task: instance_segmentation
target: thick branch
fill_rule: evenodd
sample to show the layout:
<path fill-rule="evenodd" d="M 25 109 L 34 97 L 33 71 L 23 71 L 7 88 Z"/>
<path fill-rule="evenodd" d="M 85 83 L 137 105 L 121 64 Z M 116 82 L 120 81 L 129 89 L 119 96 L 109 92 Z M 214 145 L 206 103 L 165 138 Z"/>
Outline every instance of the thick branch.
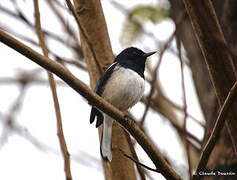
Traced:
<path fill-rule="evenodd" d="M 89 103 L 98 108 L 113 118 L 121 125 L 134 137 L 144 150 L 153 162 L 158 170 L 168 179 L 181 179 L 177 173 L 171 168 L 161 154 L 157 149 L 154 144 L 152 144 L 148 138 L 134 121 L 116 108 L 107 102 L 102 98 L 96 94 L 81 81 L 74 76 L 73 74 L 60 64 L 46 57 L 41 55 L 29 47 L 21 43 L 0 29 L 0 41 L 17 51 L 39 65 L 55 74 L 64 81 L 72 88 L 89 101 Z"/>

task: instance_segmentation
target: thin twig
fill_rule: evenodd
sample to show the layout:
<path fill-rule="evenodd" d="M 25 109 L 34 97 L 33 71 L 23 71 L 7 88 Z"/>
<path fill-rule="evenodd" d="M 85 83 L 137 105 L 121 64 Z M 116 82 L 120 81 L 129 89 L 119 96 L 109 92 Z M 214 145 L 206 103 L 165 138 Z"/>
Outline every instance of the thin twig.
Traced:
<path fill-rule="evenodd" d="M 137 19 L 135 18 L 130 18 L 132 17 L 130 12 L 132 11 L 128 8 L 127 8 L 121 4 L 114 0 L 110 0 L 110 2 L 115 8 L 126 16 L 129 20 L 130 21 L 139 27 L 139 29 L 142 33 L 148 37 L 153 40 L 157 47 L 160 48 L 160 47 L 163 43 L 163 42 L 159 40 L 155 34 L 151 32 L 144 28 L 142 23 Z M 177 55 L 177 52 L 171 47 L 170 46 L 167 50 L 172 53 L 172 54 Z M 185 16 L 185 13 L 184 14 Z"/>
<path fill-rule="evenodd" d="M 113 150 L 118 150 L 120 152 L 127 158 L 134 162 L 136 164 L 143 167 L 144 168 L 157 173 L 160 173 L 160 171 L 156 169 L 149 167 L 146 165 L 140 162 L 132 157 L 128 155 L 124 152 L 122 152 L 124 151 L 118 148 L 117 148 Z"/>
<path fill-rule="evenodd" d="M 78 38 L 73 30 L 67 23 L 59 10 L 57 9 L 55 5 L 56 1 L 48 0 L 47 1 L 47 2 L 49 6 L 52 10 L 60 22 L 61 22 L 62 26 L 64 29 L 71 37 L 73 39 L 77 42 L 78 42 Z"/>
<path fill-rule="evenodd" d="M 221 131 L 223 129 L 225 122 L 227 118 L 228 113 L 237 95 L 237 82 L 235 82 L 228 94 L 227 98 L 225 100 L 223 106 L 222 104 L 221 110 L 215 123 L 215 125 L 209 138 L 203 150 L 195 175 L 193 175 L 193 179 L 195 180 L 200 179 L 200 176 L 198 176 L 198 172 L 202 171 L 206 166 L 211 154 L 212 150 L 214 149 L 215 145 L 220 137 Z"/>
<path fill-rule="evenodd" d="M 60 57 L 60 56 L 49 49 L 48 48 L 50 55 L 51 55 L 59 62 L 63 64 L 63 63 L 75 65 L 77 67 L 85 71 L 87 71 L 87 69 L 85 63 L 78 60 L 71 59 L 63 57 Z M 11 34 L 26 42 L 27 42 L 35 46 L 39 46 L 39 43 L 38 45 L 37 41 L 22 34 L 20 34 L 6 27 L 0 23 L 0 27 L 4 30 L 8 31 Z M 82 53 L 78 53 L 78 52 L 75 48 L 77 47 L 72 46 L 67 44 L 68 48 L 71 48 L 80 55 Z M 78 49 L 81 47 L 79 46 L 76 48 Z"/>
<path fill-rule="evenodd" d="M 30 29 L 32 29 L 34 28 L 34 24 L 30 22 L 24 14 L 24 12 L 23 14 L 17 6 L 16 8 L 16 4 L 12 4 L 15 6 L 16 12 L 12 12 L 12 11 L 0 5 L 0 11 L 7 14 L 8 15 L 14 18 L 15 21 L 17 19 L 22 20 L 21 23 L 25 23 Z M 63 45 L 65 45 L 65 41 L 61 36 L 46 30 L 42 30 L 47 37 L 49 37 L 55 40 Z M 79 57 L 83 57 L 81 47 L 79 45 L 75 40 L 75 39 L 72 38 L 72 39 L 74 42 L 70 44 L 67 44 L 67 47 L 73 48 L 76 53 L 77 53 Z M 4 22 L 4 26 L 9 29 L 5 24 Z M 30 40 L 30 38 L 26 38 L 29 40 Z M 23 38 L 23 35 L 19 35 L 22 36 Z M 12 28 L 11 31 L 13 31 Z"/>
<path fill-rule="evenodd" d="M 9 129 L 15 129 L 15 126 L 16 122 L 14 118 L 14 117 L 20 109 L 22 106 L 22 105 L 25 95 L 26 90 L 27 82 L 22 82 L 21 80 L 20 85 L 20 90 L 19 94 L 9 109 L 9 113 L 5 116 L 5 120 L 3 122 L 3 129 L 0 135 L 0 148 L 3 147 L 4 143 L 6 143 L 9 136 Z"/>
<path fill-rule="evenodd" d="M 70 154 L 69 154 L 66 142 L 64 135 L 62 124 L 62 119 L 61 114 L 60 107 L 57 94 L 56 85 L 53 75 L 53 74 L 47 71 L 48 78 L 53 98 L 54 106 L 56 115 L 57 125 L 57 133 L 60 145 L 61 150 L 63 155 L 64 161 L 64 168 L 65 172 L 66 180 L 72 180 L 71 170 L 70 165 Z M 49 53 L 44 40 L 44 36 L 43 32 L 41 28 L 40 14 L 38 0 L 34 0 L 35 20 L 35 27 L 39 40 L 40 45 L 43 51 L 44 56 L 47 57 L 48 57 L 48 53 Z"/>
<path fill-rule="evenodd" d="M 136 152 L 135 149 L 134 143 L 132 143 L 131 139 L 128 133 L 124 130 L 124 131 L 127 135 L 126 136 L 127 141 L 129 145 L 131 152 L 132 155 L 135 160 L 138 161 L 138 157 Z M 137 170 L 141 180 L 146 180 L 145 174 L 143 169 L 137 164 L 136 163 Z"/>
<path fill-rule="evenodd" d="M 152 97 L 154 89 L 154 85 L 156 81 L 157 77 L 157 70 L 158 70 L 161 63 L 162 58 L 164 53 L 170 46 L 170 44 L 174 38 L 176 33 L 176 28 L 175 30 L 168 40 L 163 47 L 160 53 L 159 61 L 158 62 L 154 70 L 154 72 L 152 80 L 150 84 L 151 84 L 151 88 L 147 101 L 148 99 L 146 106 L 143 116 L 141 120 L 140 125 L 143 126 L 145 119 L 146 115 L 147 115 L 150 104 L 150 101 Z M 186 14 L 183 14 L 179 17 L 178 22 L 180 23 L 184 19 L 185 15 Z"/>
<path fill-rule="evenodd" d="M 188 116 L 187 109 L 187 100 L 185 87 L 184 70 L 184 64 L 182 59 L 181 48 L 181 43 L 179 39 L 177 37 L 177 43 L 178 55 L 180 63 L 181 79 L 182 92 L 183 100 L 183 106 L 184 118 L 183 129 L 185 133 L 185 137 L 186 135 L 187 129 L 187 120 Z M 189 177 L 193 176 L 192 175 L 192 169 L 191 158 L 190 149 L 190 145 L 186 136 L 185 138 L 184 143 L 186 147 L 186 151 L 188 163 Z"/>
<path fill-rule="evenodd" d="M 151 84 L 151 89 L 147 99 L 147 103 L 145 108 L 144 113 L 141 119 L 140 123 L 141 127 L 143 126 L 146 116 L 148 112 L 149 106 L 150 108 L 151 99 L 155 89 L 155 86 L 154 85 L 157 79 L 157 72 L 161 64 L 164 53 L 166 50 L 170 45 L 170 44 L 174 38 L 175 36 L 175 30 L 173 33 L 165 44 L 163 48 L 160 52 L 160 54 L 159 59 L 155 68 L 153 72 L 153 76 L 152 80 L 150 84 Z"/>

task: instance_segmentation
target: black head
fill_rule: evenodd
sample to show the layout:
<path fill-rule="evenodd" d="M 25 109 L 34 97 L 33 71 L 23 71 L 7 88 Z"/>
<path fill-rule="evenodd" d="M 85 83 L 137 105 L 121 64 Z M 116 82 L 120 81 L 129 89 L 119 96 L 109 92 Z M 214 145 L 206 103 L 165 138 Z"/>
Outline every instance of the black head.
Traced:
<path fill-rule="evenodd" d="M 140 75 L 143 77 L 144 77 L 145 64 L 147 57 L 151 56 L 153 54 L 157 52 L 154 52 L 146 53 L 139 49 L 134 47 L 130 47 L 125 49 L 115 58 L 115 61 L 119 63 L 122 66 L 126 68 L 129 68 L 135 71 Z"/>

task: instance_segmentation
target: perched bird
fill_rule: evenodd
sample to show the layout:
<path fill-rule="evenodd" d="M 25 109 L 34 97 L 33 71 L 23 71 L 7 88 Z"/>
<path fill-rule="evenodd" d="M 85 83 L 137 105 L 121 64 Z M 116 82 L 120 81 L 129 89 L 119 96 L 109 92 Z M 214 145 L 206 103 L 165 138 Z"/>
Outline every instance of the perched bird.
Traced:
<path fill-rule="evenodd" d="M 130 108 L 138 102 L 143 95 L 145 85 L 144 74 L 146 58 L 157 52 L 146 53 L 139 49 L 134 47 L 130 47 L 123 50 L 120 54 L 116 56 L 115 61 L 105 72 L 97 83 L 95 90 L 95 92 L 106 100 L 113 105 L 122 111 L 125 111 Z M 90 117 L 90 123 L 93 123 L 97 116 L 96 128 L 103 124 L 103 129 L 100 148 L 101 155 L 104 160 L 112 162 L 111 144 L 113 119 L 111 117 L 92 106 Z"/>

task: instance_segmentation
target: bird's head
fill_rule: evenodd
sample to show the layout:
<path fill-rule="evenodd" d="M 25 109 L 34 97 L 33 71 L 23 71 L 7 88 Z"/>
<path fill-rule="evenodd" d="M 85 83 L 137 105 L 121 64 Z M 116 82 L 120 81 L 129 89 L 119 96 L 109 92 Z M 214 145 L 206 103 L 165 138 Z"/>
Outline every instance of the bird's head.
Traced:
<path fill-rule="evenodd" d="M 134 47 L 130 47 L 125 49 L 115 58 L 115 61 L 121 64 L 130 64 L 130 63 L 140 66 L 145 66 L 145 64 L 147 57 L 148 57 L 157 52 L 154 52 L 146 53 L 139 49 Z"/>

